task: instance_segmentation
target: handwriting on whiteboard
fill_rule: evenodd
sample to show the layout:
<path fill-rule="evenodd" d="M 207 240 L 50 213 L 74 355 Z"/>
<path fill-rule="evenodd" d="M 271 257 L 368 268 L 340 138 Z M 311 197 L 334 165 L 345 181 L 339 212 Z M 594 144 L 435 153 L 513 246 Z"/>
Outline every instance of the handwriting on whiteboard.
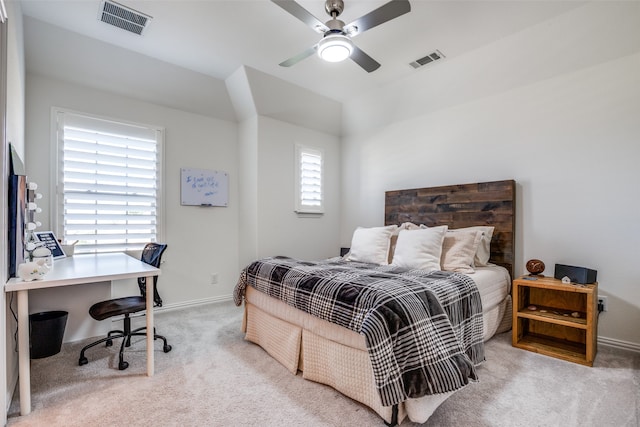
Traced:
<path fill-rule="evenodd" d="M 195 191 L 203 193 L 205 197 L 213 195 L 217 193 L 219 185 L 219 183 L 214 176 L 205 176 L 202 174 L 198 175 L 187 175 L 186 179 L 186 183 Z"/>

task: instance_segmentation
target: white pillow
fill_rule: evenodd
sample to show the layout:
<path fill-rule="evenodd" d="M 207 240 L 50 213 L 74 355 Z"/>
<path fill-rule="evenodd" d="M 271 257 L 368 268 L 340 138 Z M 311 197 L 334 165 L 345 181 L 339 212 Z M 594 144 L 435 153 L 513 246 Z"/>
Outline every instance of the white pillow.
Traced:
<path fill-rule="evenodd" d="M 388 263 L 391 265 L 399 232 L 404 229 L 407 230 L 412 230 L 419 229 L 419 226 L 410 222 L 406 222 L 398 226 L 396 230 L 392 233 L 388 258 Z"/>
<path fill-rule="evenodd" d="M 350 252 L 346 259 L 350 261 L 356 261 L 372 263 L 383 265 L 387 265 L 390 246 L 390 240 L 391 236 L 397 228 L 396 224 L 391 226 L 366 228 L 358 227 L 353 233 Z"/>
<path fill-rule="evenodd" d="M 474 230 L 453 230 L 447 232 L 444 238 L 442 252 L 442 260 L 441 258 L 442 269 L 446 271 L 451 271 L 469 274 L 475 272 L 474 267 L 474 258 L 481 240 L 483 232 Z"/>
<path fill-rule="evenodd" d="M 474 226 L 458 229 L 456 230 L 472 230 L 479 231 L 483 232 L 483 233 L 478 249 L 474 258 L 474 265 L 477 267 L 483 267 L 488 265 L 491 253 L 490 245 L 495 227 L 491 226 Z"/>
<path fill-rule="evenodd" d="M 446 226 L 439 227 L 425 228 L 413 230 L 401 230 L 399 234 L 395 249 L 392 265 L 406 268 L 428 270 L 441 270 L 440 263 L 443 240 L 448 227 Z"/>

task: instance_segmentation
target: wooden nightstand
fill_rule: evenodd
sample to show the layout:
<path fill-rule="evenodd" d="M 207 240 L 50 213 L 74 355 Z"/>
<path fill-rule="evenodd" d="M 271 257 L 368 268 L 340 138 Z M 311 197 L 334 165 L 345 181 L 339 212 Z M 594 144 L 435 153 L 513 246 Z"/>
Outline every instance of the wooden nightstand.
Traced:
<path fill-rule="evenodd" d="M 534 280 L 528 280 L 523 276 L 513 281 L 513 317 L 512 346 L 592 367 L 597 349 L 597 287 L 597 283 L 585 285 L 564 284 L 559 280 L 547 277 L 538 277 Z"/>

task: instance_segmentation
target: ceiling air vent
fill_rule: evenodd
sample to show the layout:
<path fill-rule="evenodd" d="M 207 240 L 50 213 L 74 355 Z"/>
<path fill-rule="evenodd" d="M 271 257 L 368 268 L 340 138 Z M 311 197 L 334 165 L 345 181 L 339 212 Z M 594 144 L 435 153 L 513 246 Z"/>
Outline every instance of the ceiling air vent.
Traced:
<path fill-rule="evenodd" d="M 144 30 L 152 18 L 152 17 L 112 1 L 105 0 L 101 4 L 99 15 L 99 20 L 103 22 L 136 34 L 141 35 Z"/>
<path fill-rule="evenodd" d="M 431 63 L 439 60 L 445 57 L 439 50 L 436 50 L 436 51 L 425 56 L 410 63 L 411 66 L 416 69 Z"/>

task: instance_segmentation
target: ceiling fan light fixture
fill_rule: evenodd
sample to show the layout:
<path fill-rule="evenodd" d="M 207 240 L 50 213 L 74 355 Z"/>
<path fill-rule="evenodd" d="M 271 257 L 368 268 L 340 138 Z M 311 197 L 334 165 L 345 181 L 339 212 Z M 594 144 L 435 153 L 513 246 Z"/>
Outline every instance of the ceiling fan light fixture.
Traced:
<path fill-rule="evenodd" d="M 324 60 L 328 62 L 340 62 L 350 57 L 353 51 L 353 44 L 349 37 L 342 34 L 331 34 L 324 37 L 318 44 L 318 55 Z"/>

